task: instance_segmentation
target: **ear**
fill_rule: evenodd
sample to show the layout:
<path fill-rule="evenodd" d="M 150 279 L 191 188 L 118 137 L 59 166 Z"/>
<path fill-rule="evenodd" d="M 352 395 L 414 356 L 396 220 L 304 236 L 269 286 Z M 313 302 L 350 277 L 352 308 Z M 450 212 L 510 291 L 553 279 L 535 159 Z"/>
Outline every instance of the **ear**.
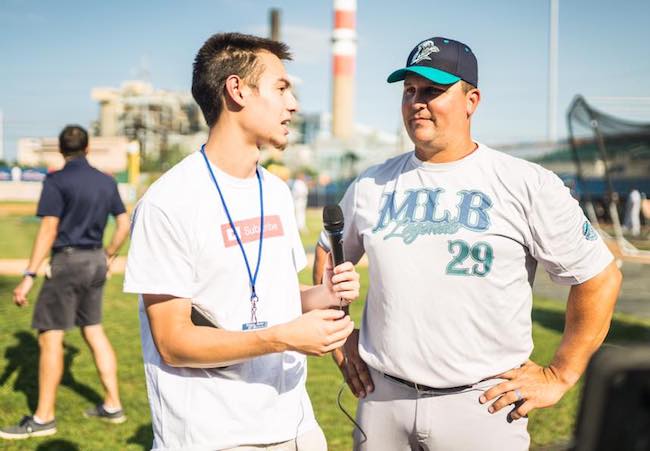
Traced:
<path fill-rule="evenodd" d="M 241 107 L 245 105 L 248 92 L 250 89 L 243 81 L 239 76 L 235 75 L 230 75 L 226 80 L 225 84 L 224 95 L 232 101 Z"/>
<path fill-rule="evenodd" d="M 466 112 L 468 117 L 471 117 L 476 110 L 480 102 L 481 96 L 480 90 L 477 88 L 473 89 L 466 94 Z"/>

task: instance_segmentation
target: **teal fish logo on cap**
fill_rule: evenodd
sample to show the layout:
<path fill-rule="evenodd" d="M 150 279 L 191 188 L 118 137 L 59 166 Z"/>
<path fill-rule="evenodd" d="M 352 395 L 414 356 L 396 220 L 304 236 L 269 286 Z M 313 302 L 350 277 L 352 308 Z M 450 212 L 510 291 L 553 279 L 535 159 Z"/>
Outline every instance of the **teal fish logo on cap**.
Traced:
<path fill-rule="evenodd" d="M 428 40 L 419 44 L 417 50 L 413 56 L 410 64 L 412 65 L 424 60 L 432 60 L 429 56 L 431 53 L 435 53 L 441 51 L 435 44 L 432 40 Z"/>

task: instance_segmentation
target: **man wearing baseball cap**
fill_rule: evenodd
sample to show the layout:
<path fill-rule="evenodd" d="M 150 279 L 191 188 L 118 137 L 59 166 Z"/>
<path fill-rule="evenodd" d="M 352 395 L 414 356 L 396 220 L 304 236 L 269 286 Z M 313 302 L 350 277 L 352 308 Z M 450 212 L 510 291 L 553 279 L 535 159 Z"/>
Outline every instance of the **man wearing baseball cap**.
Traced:
<path fill-rule="evenodd" d="M 531 410 L 554 405 L 579 379 L 592 353 L 600 346 L 607 332 L 622 277 L 612 256 L 560 179 L 553 173 L 537 165 L 496 151 L 472 139 L 469 125 L 481 99 L 476 58 L 470 47 L 452 39 L 436 37 L 422 41 L 410 52 L 405 66 L 389 75 L 388 82 L 403 82 L 402 113 L 405 126 L 415 149 L 364 171 L 347 190 L 341 204 L 345 216 L 344 251 L 347 259 L 356 264 L 364 253 L 368 255 L 370 284 L 360 330 L 355 330 L 335 358 L 353 392 L 360 398 L 356 419 L 361 427 L 355 430 L 355 450 L 523 450 L 528 448 L 527 415 Z M 555 282 L 570 286 L 564 336 L 549 366 L 543 366 L 529 360 L 533 345 L 531 330 L 532 286 L 537 264 L 541 264 Z M 323 235 L 319 247 L 328 247 Z"/>

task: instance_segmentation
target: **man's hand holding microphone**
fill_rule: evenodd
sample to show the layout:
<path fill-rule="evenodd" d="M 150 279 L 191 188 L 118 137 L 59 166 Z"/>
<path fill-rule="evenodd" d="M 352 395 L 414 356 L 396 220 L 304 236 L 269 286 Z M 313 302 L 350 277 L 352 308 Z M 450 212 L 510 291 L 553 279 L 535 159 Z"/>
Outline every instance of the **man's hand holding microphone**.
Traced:
<path fill-rule="evenodd" d="M 358 349 L 359 329 L 353 329 L 342 345 L 334 350 L 332 355 L 346 382 L 356 397 L 365 397 L 368 392 L 374 391 L 374 386 L 366 364 L 360 357 Z M 339 206 L 326 206 L 323 212 L 323 219 L 324 227 L 329 239 L 331 257 L 327 261 L 324 278 L 325 284 L 331 277 L 332 260 L 334 265 L 334 276 L 331 280 L 336 283 L 337 270 L 349 265 L 353 268 L 350 262 L 344 262 L 343 241 L 344 220 L 342 211 Z M 348 314 L 346 297 L 341 296 L 341 308 Z"/>
<path fill-rule="evenodd" d="M 332 251 L 331 258 L 328 258 L 322 285 L 302 289 L 301 297 L 304 315 L 284 325 L 280 331 L 278 339 L 286 345 L 282 348 L 294 350 L 305 354 L 320 356 L 333 351 L 342 347 L 354 329 L 354 323 L 350 318 L 347 311 L 347 306 L 359 296 L 360 283 L 359 276 L 352 263 L 344 261 L 341 247 L 343 226 L 342 212 L 339 207 L 325 207 L 323 215 L 326 231 L 332 230 L 338 241 L 337 249 Z"/>

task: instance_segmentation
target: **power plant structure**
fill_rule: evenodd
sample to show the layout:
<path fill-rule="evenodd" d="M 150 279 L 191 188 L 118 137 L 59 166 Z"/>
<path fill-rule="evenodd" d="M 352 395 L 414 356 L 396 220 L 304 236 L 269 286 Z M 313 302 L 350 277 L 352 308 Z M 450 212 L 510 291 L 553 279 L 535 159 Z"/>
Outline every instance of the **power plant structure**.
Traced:
<path fill-rule="evenodd" d="M 94 135 L 102 137 L 123 136 L 139 142 L 142 155 L 152 158 L 158 158 L 162 150 L 178 145 L 189 152 L 199 147 L 207 135 L 207 128 L 198 107 L 189 92 L 180 92 L 155 89 L 151 83 L 140 80 L 130 80 L 122 83 L 120 87 L 96 87 L 92 89 L 91 98 L 99 103 L 99 116 L 92 129 Z"/>

